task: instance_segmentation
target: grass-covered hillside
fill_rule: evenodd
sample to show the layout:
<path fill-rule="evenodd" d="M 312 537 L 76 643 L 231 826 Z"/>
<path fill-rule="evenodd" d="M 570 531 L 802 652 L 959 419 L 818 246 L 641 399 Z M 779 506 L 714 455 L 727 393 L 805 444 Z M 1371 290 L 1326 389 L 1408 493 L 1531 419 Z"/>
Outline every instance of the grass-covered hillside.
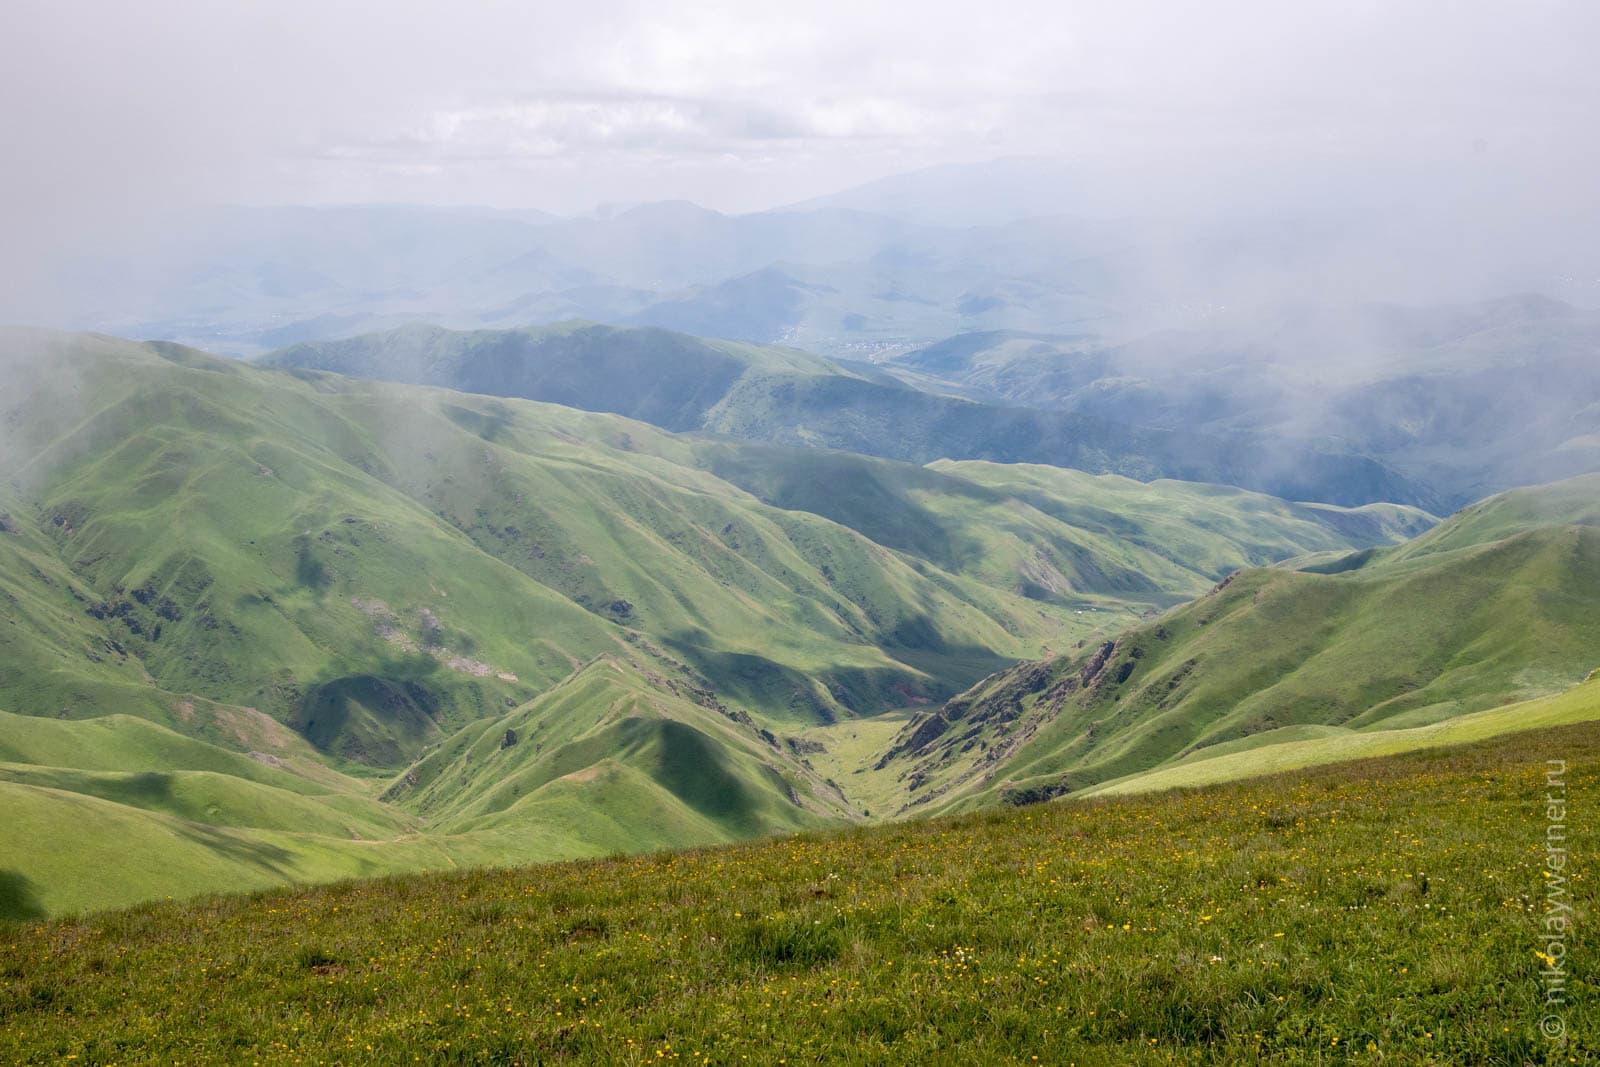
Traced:
<path fill-rule="evenodd" d="M 204 890 L 468 863 L 521 861 L 716 842 L 864 817 L 853 788 L 802 744 L 804 731 L 943 700 L 1006 664 L 1057 650 L 1198 593 L 1236 565 L 1392 543 L 1421 515 L 1374 525 L 1366 509 L 1310 508 L 1216 487 L 1065 475 L 1049 485 L 1006 483 L 1005 468 L 969 465 L 934 470 L 864 457 L 675 436 L 640 422 L 549 405 L 239 364 L 176 346 L 13 330 L 0 337 L 0 370 L 15 389 L 4 412 L 0 491 L 0 784 L 14 817 L 0 822 L 0 867 L 52 912 Z M 98 878 L 125 840 L 138 840 L 152 862 Z"/>
<path fill-rule="evenodd" d="M 246 754 L 193 739 L 142 719 L 118 715 L 75 721 L 0 713 L 0 918 L 18 919 L 119 906 L 141 901 L 401 872 L 540 861 L 736 841 L 776 832 L 845 824 L 851 812 L 838 792 L 748 719 L 671 692 L 662 680 L 603 658 L 522 709 L 464 728 L 439 750 L 392 781 L 341 774 L 316 762 L 308 745 L 288 734 Z"/>
<path fill-rule="evenodd" d="M 671 430 L 701 430 L 738 439 L 844 450 L 922 464 L 940 459 L 1041 463 L 1149 480 L 1160 478 L 1235 485 L 1294 500 L 1313 500 L 1353 506 L 1380 501 L 1434 506 L 1438 498 L 1430 489 L 1333 440 L 1313 447 L 1289 434 L 1270 435 L 1232 430 L 1210 435 L 1177 427 L 1151 428 L 1134 411 L 1114 418 L 975 401 L 909 386 L 900 378 L 864 364 L 840 364 L 790 349 L 698 338 L 668 331 L 576 322 L 531 329 L 458 331 L 418 325 L 345 339 L 297 344 L 263 357 L 267 365 L 322 369 L 343 374 L 547 401 L 634 417 Z"/>
<path fill-rule="evenodd" d="M 1600 664 L 1600 530 L 1595 524 L 1600 478 L 1589 477 L 1488 500 L 1398 548 L 1364 552 L 1306 570 L 1271 568 L 1241 571 L 1193 603 L 1104 641 L 1091 641 L 1052 660 L 1010 668 L 941 707 L 909 721 L 878 769 L 894 772 L 908 809 L 941 810 L 999 800 L 1024 803 L 1151 771 L 1170 762 L 1363 731 L 1391 731 L 1418 727 L 1563 690 L 1587 678 Z M 1240 754 L 1230 766 L 1248 773 L 1249 757 Z"/>
<path fill-rule="evenodd" d="M 1079 796 L 1090 797 L 1153 792 L 1169 789 L 1193 787 L 1296 770 L 1307 767 L 1498 738 L 1512 748 L 1525 740 L 1513 734 L 1600 719 L 1600 676 L 1599 672 L 1584 683 L 1557 694 L 1508 704 L 1415 727 L 1351 729 L 1334 726 L 1284 731 L 1276 737 L 1249 738 L 1239 743 L 1207 746 L 1151 771 L 1135 774 L 1084 790 Z"/>
<path fill-rule="evenodd" d="M 804 379 L 847 373 L 835 363 L 795 350 L 738 342 L 704 339 L 660 329 L 621 328 L 580 321 L 548 327 L 514 330 L 454 331 L 420 324 L 336 341 L 309 342 L 281 349 L 261 359 L 263 365 L 322 369 L 344 374 L 413 384 L 443 386 L 470 393 L 527 398 L 625 415 L 671 430 L 697 429 L 737 381 L 747 373 Z"/>
<path fill-rule="evenodd" d="M 840 833 L 803 834 L 749 846 L 566 865 L 439 874 L 137 908 L 85 918 L 0 927 L 0 1060 L 13 1063 L 789 1063 L 1332 1063 L 1564 1064 L 1596 1060 L 1594 881 L 1581 860 L 1556 871 L 1546 864 L 1547 792 L 1571 797 L 1561 816 L 1571 857 L 1593 855 L 1600 726 L 1589 723 L 1495 741 L 1161 795 L 1056 804 Z M 1546 1004 L 1547 917 L 1576 914 L 1562 938 L 1564 1003 Z"/>

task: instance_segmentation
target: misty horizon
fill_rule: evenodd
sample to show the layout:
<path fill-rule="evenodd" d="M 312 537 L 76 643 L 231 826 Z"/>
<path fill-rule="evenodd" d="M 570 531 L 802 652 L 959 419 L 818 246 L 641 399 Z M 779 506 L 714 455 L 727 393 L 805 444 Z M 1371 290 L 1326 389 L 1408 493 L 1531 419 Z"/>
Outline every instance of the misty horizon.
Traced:
<path fill-rule="evenodd" d="M 1393 255 L 1408 285 L 1435 270 L 1476 275 L 1476 293 L 1527 287 L 1514 272 L 1600 277 L 1590 251 L 1600 234 L 1592 192 L 1600 164 L 1593 108 L 1600 80 L 1585 48 L 1600 32 L 1600 14 L 1589 4 L 1298 5 L 1293 11 L 1243 1 L 1189 12 L 1160 4 L 990 5 L 980 26 L 958 5 L 826 5 L 800 16 L 782 5 L 741 5 L 736 18 L 707 3 L 659 11 L 613 2 L 575 10 L 490 4 L 463 15 L 441 4 L 405 3 L 374 19 L 356 5 L 201 5 L 169 0 L 139 8 L 20 0 L 0 15 L 0 97 L 9 102 L 0 141 L 18 164 L 0 172 L 0 221 L 10 237 L 0 259 L 0 318 L 57 322 L 83 310 L 84 299 L 56 276 L 101 253 L 161 248 L 196 212 L 218 205 L 465 205 L 591 218 L 600 206 L 687 201 L 733 217 L 802 204 L 905 174 L 995 170 L 994 160 L 1041 162 L 1032 181 L 944 190 L 942 205 L 956 222 L 993 220 L 1016 199 L 1031 215 L 1139 223 L 1132 240 L 1277 219 L 1350 231 L 1337 261 L 1317 263 L 1302 284 L 1352 288 Z"/>

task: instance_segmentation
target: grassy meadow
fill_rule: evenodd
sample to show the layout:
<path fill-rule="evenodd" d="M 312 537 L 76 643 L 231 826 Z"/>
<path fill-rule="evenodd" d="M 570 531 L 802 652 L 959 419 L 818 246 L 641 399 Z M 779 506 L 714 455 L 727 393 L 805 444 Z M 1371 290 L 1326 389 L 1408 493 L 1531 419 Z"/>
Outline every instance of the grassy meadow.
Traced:
<path fill-rule="evenodd" d="M 879 1063 L 1163 1064 L 1174 1063 L 1592 1063 L 1600 1052 L 1594 984 L 1593 798 L 1600 789 L 1600 724 L 1591 723 L 1209 787 L 781 838 L 757 844 L 528 868 L 400 877 L 214 899 L 0 927 L 0 1061 L 20 1063 Z M 1543 921 L 1552 898 L 1575 909 L 1565 938 L 1566 1004 L 1548 1007 L 1540 981 Z M 1571 864 L 1557 876 L 1545 865 L 1547 768 L 1560 766 Z"/>

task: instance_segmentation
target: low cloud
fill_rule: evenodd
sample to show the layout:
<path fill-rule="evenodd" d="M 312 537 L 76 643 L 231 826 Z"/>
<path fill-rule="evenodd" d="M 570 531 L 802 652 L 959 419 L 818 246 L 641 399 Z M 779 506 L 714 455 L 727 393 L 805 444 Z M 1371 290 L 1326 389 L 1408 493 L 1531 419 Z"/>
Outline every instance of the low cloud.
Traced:
<path fill-rule="evenodd" d="M 1131 215 L 1285 207 L 1376 197 L 1385 211 L 1413 203 L 1464 230 L 1583 232 L 1592 213 L 1600 74 L 1589 53 L 1600 30 L 1600 6 L 1579 2 L 1264 3 L 1034 2 L 879 4 L 825 0 L 804 8 L 771 2 L 656 4 L 617 0 L 558 6 L 493 0 L 478 3 L 149 0 L 139 6 L 87 0 L 12 0 L 0 9 L 0 134 L 11 162 L 0 174 L 0 217 L 9 238 L 0 265 L 0 317 L 22 317 L 46 298 L 42 281 L 63 249 L 82 249 L 116 236 L 152 240 L 170 210 L 198 204 L 406 201 L 583 211 L 597 202 L 684 198 L 735 212 L 803 199 L 900 170 L 1021 153 L 1061 158 L 1080 176 L 1075 191 Z"/>

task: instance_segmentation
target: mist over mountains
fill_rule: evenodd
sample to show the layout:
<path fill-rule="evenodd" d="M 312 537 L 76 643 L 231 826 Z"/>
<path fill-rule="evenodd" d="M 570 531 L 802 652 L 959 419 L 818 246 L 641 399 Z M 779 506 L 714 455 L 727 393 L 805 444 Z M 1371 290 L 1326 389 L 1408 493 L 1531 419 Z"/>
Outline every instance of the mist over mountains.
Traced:
<path fill-rule="evenodd" d="M 586 4 L 147 0 L 139 4 L 0 3 L 0 754 L 0 1063 L 1600 1063 L 1595 883 L 1584 806 L 1600 785 L 1600 5 L 1122 0 Z"/>
<path fill-rule="evenodd" d="M 456 332 L 417 326 L 347 340 L 291 346 L 265 357 L 263 363 L 547 401 L 641 418 L 673 431 L 697 430 L 733 438 L 844 450 L 922 464 L 943 458 L 1043 463 L 1146 480 L 1164 478 L 1237 485 L 1292 499 L 1356 505 L 1385 501 L 1437 508 L 1440 500 L 1432 490 L 1336 443 L 1324 448 L 1288 437 L 1226 431 L 1211 435 L 1176 428 L 1152 428 L 1096 415 L 975 401 L 944 394 L 934 380 L 917 389 L 871 365 L 836 363 L 793 350 L 705 340 L 659 330 L 574 323 L 532 330 Z"/>
<path fill-rule="evenodd" d="M 79 254 L 58 279 L 62 311 L 52 325 L 182 341 L 241 356 L 299 341 L 331 339 L 415 321 L 456 328 L 519 327 L 572 319 L 665 327 L 704 336 L 794 345 L 826 355 L 874 359 L 973 331 L 1004 329 L 1097 336 L 1118 343 L 1164 329 L 1259 329 L 1282 317 L 1284 307 L 1342 309 L 1372 301 L 1431 304 L 1482 300 L 1530 290 L 1592 306 L 1600 270 L 1578 242 L 1553 246 L 1528 229 L 1482 250 L 1488 231 L 1465 235 L 1428 210 L 1407 210 L 1401 190 L 1387 190 L 1388 207 L 1372 210 L 1347 186 L 1347 203 L 1314 188 L 1281 203 L 1209 205 L 1172 197 L 1112 198 L 1052 160 L 1008 159 L 906 174 L 787 207 L 730 215 L 673 200 L 566 218 L 540 212 L 396 205 L 217 209 L 176 213 L 144 227 L 140 241 L 119 248 L 114 239 Z"/>
<path fill-rule="evenodd" d="M 670 428 L 843 449 L 917 462 L 946 458 L 1055 463 L 1137 477 L 1226 482 L 1292 498 L 1350 504 L 1393 500 L 1441 513 L 1493 492 L 1587 472 L 1600 466 L 1595 276 L 1578 227 L 1560 241 L 1531 223 L 1505 239 L 1506 218 L 1485 214 L 1471 231 L 1447 224 L 1476 194 L 1440 206 L 1418 199 L 1420 176 L 1326 174 L 1322 186 L 1287 184 L 1271 196 L 1142 196 L 1143 179 L 1118 192 L 1094 168 L 1046 158 L 1016 157 L 909 172 L 787 206 L 730 215 L 678 200 L 609 207 L 586 215 L 397 205 L 217 209 L 173 215 L 136 246 L 86 251 L 59 281 L 68 298 L 59 325 L 187 343 L 219 353 L 624 413 Z M 705 355 L 723 341 L 800 350 L 813 362 L 751 372 L 726 353 Z M 558 326 L 532 350 L 517 351 L 537 326 Z M 414 365 L 455 345 L 452 367 Z M 603 344 L 571 323 L 610 327 Z M 619 371 L 636 380 L 612 397 Z"/>
<path fill-rule="evenodd" d="M 1544 297 L 1525 295 L 1466 305 L 1419 308 L 1388 305 L 1288 308 L 1263 321 L 1218 321 L 1204 329 L 1164 331 L 1119 344 L 1098 337 L 1009 330 L 969 332 L 874 363 L 829 360 L 792 349 L 705 340 L 660 330 L 567 323 L 542 329 L 457 331 L 415 325 L 344 340 L 292 345 L 263 357 L 265 363 L 549 401 L 640 418 L 668 429 L 846 450 L 922 463 L 942 458 L 1047 463 L 1144 479 L 1167 478 L 1233 484 L 1294 499 L 1353 505 L 1382 501 L 1413 504 L 1442 514 L 1489 493 L 1600 470 L 1600 316 Z"/>

